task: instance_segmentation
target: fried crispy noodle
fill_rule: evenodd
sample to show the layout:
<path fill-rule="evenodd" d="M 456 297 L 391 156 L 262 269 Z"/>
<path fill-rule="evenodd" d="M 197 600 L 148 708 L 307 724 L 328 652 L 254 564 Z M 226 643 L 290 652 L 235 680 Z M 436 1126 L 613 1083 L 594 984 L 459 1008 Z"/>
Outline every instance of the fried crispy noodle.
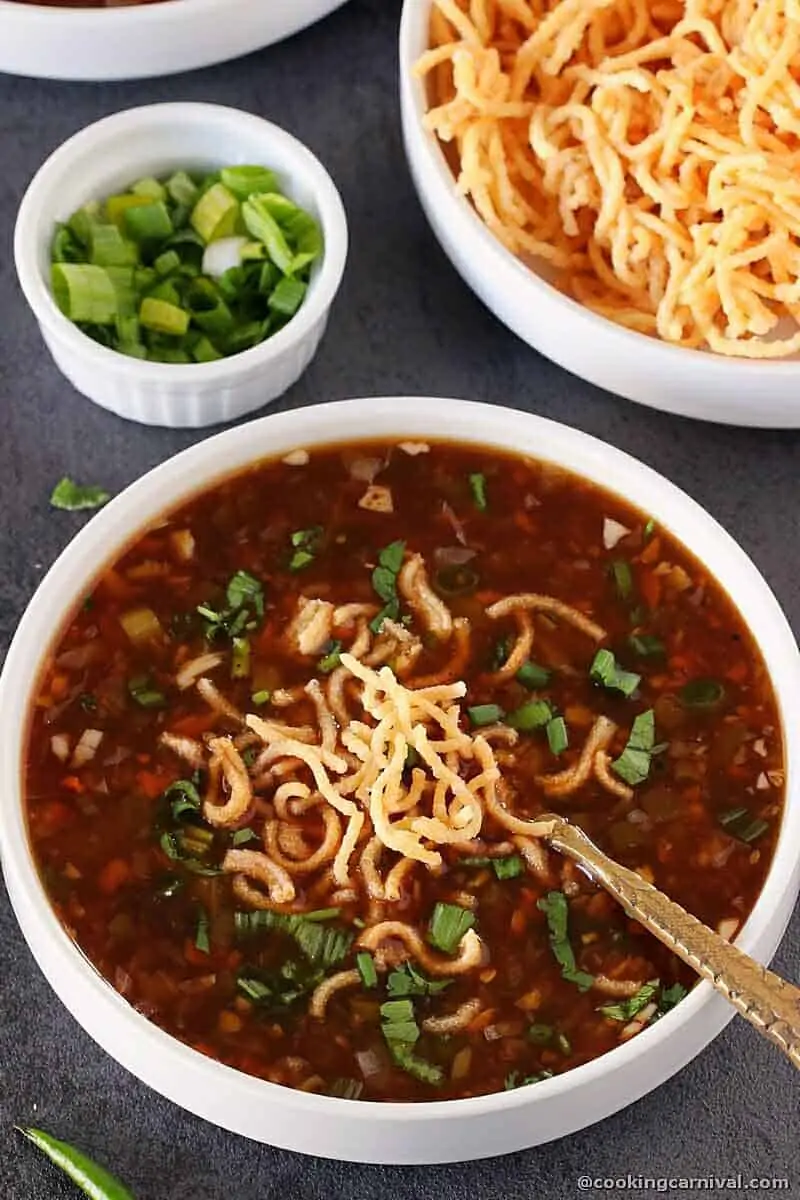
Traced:
<path fill-rule="evenodd" d="M 159 742 L 177 755 L 195 769 L 200 769 L 205 765 L 206 757 L 203 745 L 198 741 L 183 735 L 176 735 L 166 731 L 160 735 Z"/>
<path fill-rule="evenodd" d="M 610 768 L 611 760 L 609 755 L 605 751 L 601 751 L 596 754 L 593 767 L 595 776 L 599 783 L 608 791 L 622 800 L 627 801 L 631 800 L 634 794 L 633 789 L 612 773 Z"/>
<path fill-rule="evenodd" d="M 342 830 L 340 817 L 336 810 L 329 806 L 321 806 L 319 812 L 324 828 L 324 837 L 316 850 L 309 854 L 299 856 L 292 854 L 290 859 L 283 854 L 283 849 L 289 852 L 288 844 L 282 848 L 281 833 L 288 827 L 299 833 L 301 829 L 297 826 L 288 826 L 283 822 L 276 820 L 267 822 L 265 829 L 265 845 L 270 858 L 293 876 L 312 873 L 324 864 L 334 859 L 342 841 Z"/>
<path fill-rule="evenodd" d="M 313 793 L 307 785 L 299 781 L 287 781 L 276 789 L 272 798 L 276 814 L 281 820 L 287 821 L 320 804 L 322 799 L 317 793 Z"/>
<path fill-rule="evenodd" d="M 483 1010 L 483 1005 L 480 999 L 474 997 L 464 1002 L 452 1013 L 438 1017 L 432 1016 L 422 1020 L 422 1027 L 427 1032 L 438 1035 L 448 1035 L 466 1030 L 474 1019 Z"/>
<path fill-rule="evenodd" d="M 244 721 L 243 714 L 225 698 L 216 686 L 208 678 L 204 677 L 197 681 L 197 690 L 203 699 L 214 711 L 235 723 L 240 724 Z"/>
<path fill-rule="evenodd" d="M 495 683 L 499 683 L 513 678 L 518 670 L 526 663 L 530 656 L 532 650 L 534 638 L 533 623 L 525 607 L 520 606 L 515 608 L 513 613 L 517 626 L 518 631 L 514 644 L 501 667 L 492 673 L 488 678 Z"/>
<path fill-rule="evenodd" d="M 328 1003 L 338 991 L 359 985 L 362 980 L 358 970 L 353 969 L 339 972 L 326 979 L 316 988 L 311 997 L 308 1010 L 310 1015 L 315 1018 L 321 1019 L 325 1017 Z"/>
<path fill-rule="evenodd" d="M 800 352 L 800 102 L 797 79 L 800 62 L 800 8 L 795 0 L 674 0 L 434 0 L 430 49 L 417 63 L 417 73 L 428 77 L 431 106 L 424 125 L 456 150 L 458 189 L 469 197 L 486 225 L 517 256 L 544 260 L 564 291 L 596 311 L 628 327 L 686 347 L 706 347 L 731 357 L 776 358 Z"/>
<path fill-rule="evenodd" d="M 203 808 L 203 815 L 206 821 L 213 826 L 225 828 L 235 826 L 245 815 L 253 803 L 253 793 L 249 773 L 243 760 L 230 738 L 221 737 L 209 740 L 209 747 L 212 763 L 216 762 L 229 788 L 229 796 L 226 802 L 222 804 L 218 803 L 217 786 L 217 778 L 215 774 Z"/>
<path fill-rule="evenodd" d="M 296 653 L 303 657 L 318 655 L 330 639 L 333 625 L 334 606 L 327 601 L 300 596 L 298 602 L 296 614 L 286 631 L 285 637 L 288 644 Z"/>
<path fill-rule="evenodd" d="M 449 637 L 453 629 L 453 618 L 448 608 L 432 589 L 428 580 L 424 559 L 419 553 L 408 557 L 403 564 L 398 575 L 397 582 L 398 591 L 407 602 L 424 627 L 432 636 L 443 640 Z"/>
<path fill-rule="evenodd" d="M 291 903 L 295 899 L 296 891 L 291 877 L 285 869 L 274 862 L 265 854 L 259 851 L 240 849 L 232 849 L 227 851 L 222 863 L 223 872 L 234 874 L 233 889 L 237 897 L 252 908 L 267 909 Z M 263 887 L 255 887 L 251 880 L 255 881 Z"/>
<path fill-rule="evenodd" d="M 602 974 L 598 974 L 593 978 L 592 989 L 610 997 L 629 998 L 635 995 L 642 987 L 642 981 L 613 979 Z"/>
<path fill-rule="evenodd" d="M 410 685 L 417 689 L 437 686 L 441 684 L 449 684 L 457 680 L 464 673 L 468 663 L 471 651 L 470 623 L 466 618 L 460 617 L 453 620 L 453 632 L 449 643 L 452 648 L 452 654 L 448 660 L 439 670 L 424 676 L 420 676 L 410 681 Z"/>
<path fill-rule="evenodd" d="M 482 964 L 484 956 L 483 943 L 473 929 L 468 930 L 460 940 L 458 956 L 453 959 L 447 959 L 433 953 L 424 943 L 421 936 L 413 926 L 400 921 L 388 920 L 372 926 L 362 933 L 357 942 L 358 947 L 375 952 L 380 951 L 388 941 L 401 942 L 402 948 L 398 962 L 414 958 L 429 975 L 438 976 L 463 974 L 475 969 Z"/>
<path fill-rule="evenodd" d="M 585 785 L 596 770 L 595 761 L 598 754 L 605 751 L 612 741 L 617 728 L 614 722 L 601 715 L 596 720 L 590 731 L 577 762 L 563 771 L 553 775 L 542 775 L 537 777 L 537 782 L 549 796 L 561 797 L 572 794 Z"/>
<path fill-rule="evenodd" d="M 573 626 L 590 638 L 598 642 L 605 640 L 607 633 L 604 628 L 573 607 L 553 597 L 531 593 L 522 593 L 506 597 L 487 608 L 485 613 L 492 619 L 498 619 L 511 614 L 515 615 L 521 610 L 545 613 L 563 622 Z"/>

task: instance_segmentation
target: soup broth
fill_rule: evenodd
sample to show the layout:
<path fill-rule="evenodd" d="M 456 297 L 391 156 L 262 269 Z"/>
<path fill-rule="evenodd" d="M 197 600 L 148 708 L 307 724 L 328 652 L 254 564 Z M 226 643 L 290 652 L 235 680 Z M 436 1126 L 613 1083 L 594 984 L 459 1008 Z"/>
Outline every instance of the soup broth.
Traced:
<path fill-rule="evenodd" d="M 221 1062 L 276 1083 L 349 1098 L 414 1101 L 465 1097 L 533 1084 L 586 1062 L 637 1035 L 683 997 L 695 976 L 541 838 L 543 813 L 565 813 L 608 851 L 728 937 L 735 937 L 759 894 L 777 838 L 783 791 L 782 743 L 775 701 L 760 653 L 728 596 L 681 544 L 621 499 L 558 468 L 475 446 L 407 440 L 302 450 L 232 477 L 186 503 L 136 540 L 97 580 L 48 655 L 31 721 L 25 770 L 29 831 L 43 882 L 65 929 L 102 975 L 132 1006 L 176 1037 Z"/>

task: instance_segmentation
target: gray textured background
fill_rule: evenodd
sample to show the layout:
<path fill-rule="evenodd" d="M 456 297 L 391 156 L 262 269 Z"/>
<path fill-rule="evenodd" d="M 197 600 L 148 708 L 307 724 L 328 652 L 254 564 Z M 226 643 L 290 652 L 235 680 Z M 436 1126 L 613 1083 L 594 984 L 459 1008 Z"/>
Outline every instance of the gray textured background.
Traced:
<path fill-rule="evenodd" d="M 282 404 L 292 406 L 353 395 L 410 392 L 468 397 L 529 409 L 606 438 L 663 472 L 708 508 L 742 542 L 772 585 L 797 630 L 800 626 L 797 572 L 800 435 L 721 429 L 652 413 L 600 392 L 542 360 L 498 324 L 462 285 L 431 238 L 411 188 L 401 149 L 395 78 L 399 0 L 355 0 L 315 29 L 240 62 L 174 79 L 117 85 L 68 85 L 0 78 L 0 651 L 5 646 L 39 578 L 82 521 L 48 509 L 48 492 L 64 472 L 117 490 L 201 435 L 128 425 L 75 394 L 50 363 L 15 282 L 11 253 L 13 216 L 28 179 L 46 155 L 74 130 L 115 110 L 148 101 L 194 99 L 239 106 L 269 117 L 306 141 L 328 166 L 343 194 L 351 225 L 351 258 L 326 339 L 314 365 Z M 428 1169 L 358 1167 L 302 1158 L 237 1139 L 181 1112 L 125 1073 L 78 1028 L 45 983 L 21 939 L 4 894 L 0 891 L 0 1198 L 27 1200 L 74 1196 L 74 1190 L 11 1132 L 13 1123 L 38 1123 L 102 1158 L 128 1182 L 139 1200 L 292 1200 L 296 1197 L 361 1200 L 380 1195 L 403 1200 L 502 1200 L 506 1197 L 573 1197 L 579 1175 L 788 1175 L 800 1195 L 798 1091 L 790 1066 L 738 1021 L 677 1078 L 626 1111 L 570 1139 L 494 1162 Z M 796 915 L 776 961 L 778 971 L 800 978 L 800 916 Z"/>

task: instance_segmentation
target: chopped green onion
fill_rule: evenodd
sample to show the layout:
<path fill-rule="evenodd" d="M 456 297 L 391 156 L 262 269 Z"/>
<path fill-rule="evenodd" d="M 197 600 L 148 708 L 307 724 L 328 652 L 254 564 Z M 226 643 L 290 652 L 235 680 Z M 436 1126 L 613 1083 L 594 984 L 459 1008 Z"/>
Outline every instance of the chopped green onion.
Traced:
<path fill-rule="evenodd" d="M 196 185 L 187 172 L 179 170 L 168 179 L 165 186 L 168 194 L 174 202 L 184 207 L 188 207 L 193 205 L 197 196 L 198 190 Z"/>
<path fill-rule="evenodd" d="M 181 779 L 174 782 L 167 787 L 162 795 L 163 802 L 169 802 L 173 819 L 179 821 L 188 815 L 196 816 L 200 812 L 202 804 L 200 795 L 193 781 Z"/>
<path fill-rule="evenodd" d="M 94 325 L 113 325 L 118 313 L 117 293 L 107 270 L 102 267 L 89 264 L 55 263 L 51 270 L 51 284 L 55 301 L 62 313 L 74 323 Z"/>
<path fill-rule="evenodd" d="M 181 260 L 179 254 L 173 249 L 169 249 L 158 256 L 154 261 L 153 266 L 157 274 L 163 277 L 166 277 L 176 270 L 181 264 Z"/>
<path fill-rule="evenodd" d="M 324 674 L 329 674 L 340 665 L 340 656 L 342 648 L 342 642 L 339 640 L 334 640 L 329 643 L 329 647 L 324 655 L 317 663 L 317 669 Z"/>
<path fill-rule="evenodd" d="M 256 707 L 262 707 L 270 702 L 272 693 L 266 689 L 262 689 L 252 694 L 251 699 L 251 703 Z"/>
<path fill-rule="evenodd" d="M 139 311 L 139 321 L 143 327 L 158 333 L 179 337 L 185 335 L 189 327 L 190 315 L 187 311 L 170 302 L 149 296 L 142 301 Z"/>
<path fill-rule="evenodd" d="M 143 196 L 151 200 L 162 200 L 166 199 L 167 193 L 165 186 L 161 184 L 158 180 L 152 177 L 146 177 L 133 184 L 130 190 L 134 194 Z"/>
<path fill-rule="evenodd" d="M 263 616 L 264 610 L 264 597 L 262 585 L 254 576 L 243 570 L 239 570 L 231 577 L 226 590 L 226 598 L 231 608 L 240 609 L 251 604 L 258 616 Z"/>
<path fill-rule="evenodd" d="M 547 724 L 546 729 L 546 733 L 550 750 L 553 755 L 557 757 L 561 755 L 568 747 L 569 743 L 569 738 L 567 726 L 565 720 L 562 716 L 554 716 Z"/>
<path fill-rule="evenodd" d="M 471 911 L 460 906 L 443 902 L 437 902 L 430 920 L 428 930 L 428 940 L 435 947 L 447 954 L 455 954 L 463 937 L 475 925 L 475 916 Z"/>
<path fill-rule="evenodd" d="M 610 690 L 619 692 L 626 697 L 632 696 L 637 689 L 641 681 L 641 676 L 637 674 L 623 670 L 618 666 L 614 653 L 607 649 L 603 648 L 598 650 L 590 667 L 590 677 L 593 682 Z"/>
<path fill-rule="evenodd" d="M 370 623 L 371 632 L 378 633 L 382 628 L 385 619 L 397 620 L 400 613 L 400 604 L 397 592 L 397 577 L 402 565 L 405 553 L 405 541 L 398 540 L 383 548 L 378 554 L 378 564 L 372 572 L 372 585 L 380 599 L 384 601 L 384 607 Z"/>
<path fill-rule="evenodd" d="M 662 657 L 666 653 L 664 644 L 661 640 L 653 635 L 645 634 L 631 634 L 628 640 L 628 643 L 633 651 L 641 657 L 646 658 Z"/>
<path fill-rule="evenodd" d="M 387 993 L 392 998 L 397 998 L 409 996 L 432 996 L 440 993 L 450 986 L 453 980 L 449 979 L 430 979 L 415 967 L 409 960 L 391 972 L 387 979 Z"/>
<path fill-rule="evenodd" d="M 200 953 L 210 954 L 209 919 L 206 909 L 201 906 L 199 910 L 197 925 L 194 941 L 195 946 Z"/>
<path fill-rule="evenodd" d="M 633 577 L 630 565 L 626 560 L 613 560 L 610 565 L 610 570 L 618 596 L 621 600 L 625 601 L 629 599 L 633 593 Z"/>
<path fill-rule="evenodd" d="M 420 1035 L 420 1031 L 415 1019 L 413 1004 L 409 999 L 400 999 L 385 1001 L 380 1007 L 383 1034 L 388 1042 L 398 1042 L 413 1044 L 417 1041 Z"/>
<path fill-rule="evenodd" d="M 163 201 L 159 201 L 126 207 L 124 211 L 124 227 L 136 243 L 161 241 L 171 237 L 175 230 L 168 209 Z"/>
<path fill-rule="evenodd" d="M 174 861 L 179 861 L 183 867 L 195 874 L 205 876 L 214 876 L 223 874 L 221 869 L 205 863 L 198 858 L 196 851 L 203 849 L 198 838 L 186 838 L 181 832 L 167 831 L 161 835 L 159 842 L 161 848 L 167 857 Z M 198 830 L 194 832 L 207 832 Z"/>
<path fill-rule="evenodd" d="M 646 523 L 643 530 L 643 540 L 646 544 L 654 534 L 656 526 L 655 522 L 653 518 L 649 518 Z"/>
<path fill-rule="evenodd" d="M 154 708 L 162 708 L 166 706 L 166 697 L 162 692 L 152 686 L 151 680 L 146 675 L 128 680 L 128 691 L 132 698 L 140 707 L 149 709 Z"/>
<path fill-rule="evenodd" d="M 291 317 L 296 313 L 302 304 L 307 290 L 307 285 L 301 281 L 284 276 L 278 283 L 268 300 L 268 309 L 285 317 Z"/>
<path fill-rule="evenodd" d="M 548 1069 L 543 1069 L 540 1072 L 520 1078 L 518 1071 L 512 1071 L 505 1077 L 504 1090 L 514 1090 L 520 1087 L 537 1083 L 553 1077 L 553 1071 Z"/>
<path fill-rule="evenodd" d="M 364 986 L 369 989 L 376 988 L 378 981 L 378 974 L 372 956 L 367 952 L 361 951 L 356 956 L 356 966 Z"/>
<path fill-rule="evenodd" d="M 572 1048 L 569 1040 L 563 1032 L 559 1031 L 555 1036 L 554 1043 L 557 1049 L 566 1057 L 570 1055 L 572 1051 Z"/>
<path fill-rule="evenodd" d="M 484 704 L 467 708 L 467 715 L 473 727 L 478 728 L 491 725 L 503 720 L 505 713 L 497 704 Z"/>
<path fill-rule="evenodd" d="M 408 1074 L 419 1081 L 436 1086 L 442 1084 L 444 1077 L 444 1072 L 439 1066 L 431 1063 L 410 1051 L 406 1045 L 393 1043 L 390 1047 L 394 1061 Z"/>
<path fill-rule="evenodd" d="M 504 881 L 519 877 L 524 871 L 524 864 L 519 855 L 511 855 L 506 857 L 492 859 L 493 869 L 498 880 Z"/>
<path fill-rule="evenodd" d="M 769 829 L 769 823 L 760 818 L 754 818 L 746 805 L 719 814 L 719 820 L 728 833 L 744 842 L 751 843 L 755 841 Z"/>
<path fill-rule="evenodd" d="M 338 907 L 329 907 L 327 908 L 314 910 L 302 914 L 303 920 L 313 922 L 324 922 L 336 919 L 341 915 L 341 909 Z"/>
<path fill-rule="evenodd" d="M 725 689 L 722 683 L 710 678 L 700 678 L 689 681 L 681 690 L 679 694 L 681 702 L 688 708 L 696 710 L 709 710 L 716 709 L 725 700 Z"/>
<path fill-rule="evenodd" d="M 677 982 L 662 990 L 658 1005 L 658 1016 L 662 1015 L 679 1003 L 688 993 L 686 988 L 681 983 Z"/>
<path fill-rule="evenodd" d="M 560 967 L 564 979 L 575 984 L 582 993 L 592 987 L 593 976 L 577 968 L 574 952 L 569 940 L 568 930 L 569 912 L 568 901 L 563 892 L 553 890 L 538 900 L 537 907 L 544 912 L 548 922 L 550 946 L 554 956 Z"/>
<path fill-rule="evenodd" d="M 315 555 L 309 551 L 300 549 L 294 552 L 290 561 L 289 566 L 290 571 L 296 572 L 303 569 L 314 561 Z"/>
<path fill-rule="evenodd" d="M 91 258 L 92 264 L 102 267 L 117 266 L 133 266 L 139 263 L 139 255 L 137 246 L 123 237 L 118 227 L 114 224 L 94 224 L 91 230 Z"/>
<path fill-rule="evenodd" d="M 608 1018 L 621 1022 L 627 1022 L 647 1006 L 659 990 L 660 984 L 658 980 L 653 980 L 646 983 L 632 996 L 615 1003 L 599 1007 L 598 1011 Z"/>
<path fill-rule="evenodd" d="M 264 245 L 271 260 L 285 276 L 292 273 L 294 256 L 287 240 L 277 221 L 270 211 L 270 194 L 249 197 L 241 206 L 241 214 L 248 232 L 252 237 Z"/>
<path fill-rule="evenodd" d="M 540 699 L 527 702 L 519 708 L 507 715 L 506 722 L 510 727 L 522 732 L 528 732 L 543 728 L 553 719 L 555 715 L 553 707 L 549 701 Z"/>
<path fill-rule="evenodd" d="M 235 912 L 234 917 L 235 929 L 238 935 L 245 938 L 266 931 L 279 931 L 293 938 L 307 959 L 313 964 L 326 971 L 343 960 L 350 951 L 352 936 L 349 931 L 339 928 L 326 928 L 320 919 L 314 919 L 314 914 L 283 914 L 268 910 L 257 910 L 250 912 Z"/>
<path fill-rule="evenodd" d="M 274 192 L 277 187 L 277 179 L 274 172 L 266 168 L 246 165 L 245 166 L 223 167 L 220 171 L 220 179 L 223 185 L 239 200 L 247 200 L 252 194 L 269 193 Z"/>
<path fill-rule="evenodd" d="M 190 223 L 206 244 L 234 234 L 240 209 L 237 199 L 223 183 L 216 183 L 202 194 L 191 212 Z"/>
<path fill-rule="evenodd" d="M 231 677 L 235 679 L 246 678 L 250 673 L 251 651 L 249 639 L 245 637 L 233 637 L 232 642 Z"/>
<path fill-rule="evenodd" d="M 259 835 L 252 829 L 248 827 L 233 832 L 231 836 L 231 847 L 239 847 L 253 841 L 259 841 Z"/>
<path fill-rule="evenodd" d="M 624 781 L 632 787 L 648 779 L 652 758 L 655 750 L 655 711 L 651 709 L 637 715 L 634 720 L 628 740 L 621 756 L 612 762 L 611 769 Z"/>
<path fill-rule="evenodd" d="M 469 474 L 468 479 L 474 505 L 481 512 L 486 512 L 488 507 L 488 503 L 486 491 L 486 479 L 484 474 L 478 472 Z"/>
<path fill-rule="evenodd" d="M 549 1045 L 553 1040 L 555 1036 L 555 1030 L 553 1026 L 542 1023 L 535 1023 L 530 1025 L 527 1031 L 527 1036 L 529 1040 L 539 1045 Z"/>
<path fill-rule="evenodd" d="M 209 362 L 216 361 L 224 357 L 214 346 L 212 342 L 205 336 L 201 336 L 194 344 L 192 350 L 192 356 L 196 362 Z"/>
<path fill-rule="evenodd" d="M 514 676 L 517 681 L 530 690 L 535 690 L 546 686 L 551 678 L 551 671 L 533 661 L 529 660 L 521 666 Z"/>
<path fill-rule="evenodd" d="M 110 493 L 99 486 L 77 484 L 71 478 L 64 476 L 54 488 L 51 494 L 50 503 L 52 507 L 67 511 L 77 511 L 97 508 L 107 503 L 110 498 Z"/>

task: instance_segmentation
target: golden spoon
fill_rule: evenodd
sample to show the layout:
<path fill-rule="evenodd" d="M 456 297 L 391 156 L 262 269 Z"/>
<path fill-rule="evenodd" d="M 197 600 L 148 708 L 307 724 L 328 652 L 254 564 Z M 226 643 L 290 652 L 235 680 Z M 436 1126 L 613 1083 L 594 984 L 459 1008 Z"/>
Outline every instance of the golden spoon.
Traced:
<path fill-rule="evenodd" d="M 570 858 L 620 903 L 625 911 L 712 985 L 748 1021 L 787 1056 L 796 1068 L 800 1068 L 800 989 L 784 980 L 735 947 L 633 871 L 615 862 L 602 852 L 581 829 L 556 814 L 546 814 L 536 820 L 550 825 L 549 831 L 543 833 L 544 838 L 553 848 Z"/>

